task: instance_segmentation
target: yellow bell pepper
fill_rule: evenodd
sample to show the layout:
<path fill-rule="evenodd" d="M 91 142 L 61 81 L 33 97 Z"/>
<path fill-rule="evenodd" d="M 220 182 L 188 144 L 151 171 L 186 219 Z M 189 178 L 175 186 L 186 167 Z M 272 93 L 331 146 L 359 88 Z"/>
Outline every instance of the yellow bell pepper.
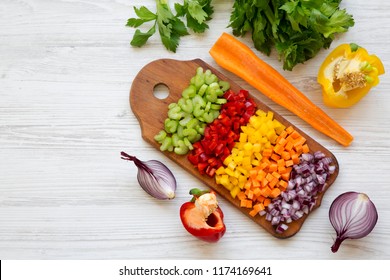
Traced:
<path fill-rule="evenodd" d="M 327 106 L 341 108 L 346 108 L 355 104 L 359 101 L 369 92 L 372 87 L 376 86 L 379 82 L 378 76 L 384 74 L 385 70 L 381 60 L 375 55 L 371 55 L 363 48 L 355 44 L 342 44 L 333 50 L 324 61 L 321 66 L 318 73 L 318 81 L 322 88 L 324 102 Z"/>

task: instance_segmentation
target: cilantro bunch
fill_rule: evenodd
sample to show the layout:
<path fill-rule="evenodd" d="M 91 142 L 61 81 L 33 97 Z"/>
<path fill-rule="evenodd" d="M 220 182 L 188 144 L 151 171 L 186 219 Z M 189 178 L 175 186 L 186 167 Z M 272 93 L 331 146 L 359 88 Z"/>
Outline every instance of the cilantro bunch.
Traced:
<path fill-rule="evenodd" d="M 303 63 L 317 54 L 321 48 L 328 48 L 335 37 L 336 34 L 345 32 L 354 25 L 353 17 L 347 13 L 345 9 L 339 9 L 340 0 L 277 0 L 236 0 L 233 5 L 233 9 L 230 19 L 230 26 L 235 36 L 242 36 L 248 32 L 252 33 L 252 38 L 255 48 L 269 56 L 272 48 L 275 47 L 283 64 L 284 70 L 292 70 L 294 66 L 299 63 Z"/>
<path fill-rule="evenodd" d="M 169 5 L 169 0 L 156 0 L 156 12 L 154 13 L 144 6 L 139 7 L 141 8 L 134 7 L 134 11 L 138 17 L 128 19 L 126 26 L 137 28 L 142 25 L 147 22 L 153 22 L 149 30 L 143 33 L 140 29 L 136 29 L 136 30 L 130 43 L 132 46 L 141 47 L 146 44 L 149 38 L 158 30 L 163 44 L 169 51 L 176 52 L 181 37 L 189 34 L 188 29 L 192 30 L 193 32 L 200 33 L 204 32 L 209 27 L 206 22 L 210 20 L 213 13 L 213 8 L 211 4 L 211 0 L 184 0 L 183 4 L 175 3 L 174 7 L 176 14 L 174 14 Z M 186 25 L 181 19 L 183 16 L 186 20 Z"/>

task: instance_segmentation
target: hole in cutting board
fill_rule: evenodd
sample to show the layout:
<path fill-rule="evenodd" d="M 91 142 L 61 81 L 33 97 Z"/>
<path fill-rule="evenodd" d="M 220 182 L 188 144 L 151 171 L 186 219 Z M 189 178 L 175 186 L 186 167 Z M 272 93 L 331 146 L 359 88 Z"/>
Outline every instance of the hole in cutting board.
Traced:
<path fill-rule="evenodd" d="M 168 86 L 164 84 L 159 84 L 155 86 L 153 92 L 154 96 L 159 99 L 164 99 L 168 97 L 170 93 Z"/>

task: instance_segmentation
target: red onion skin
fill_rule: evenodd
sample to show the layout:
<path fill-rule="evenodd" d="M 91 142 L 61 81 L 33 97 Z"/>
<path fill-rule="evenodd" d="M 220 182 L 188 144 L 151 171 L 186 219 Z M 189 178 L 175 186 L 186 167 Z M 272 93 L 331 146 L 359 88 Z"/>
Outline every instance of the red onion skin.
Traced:
<path fill-rule="evenodd" d="M 139 183 L 144 190 L 151 196 L 158 199 L 163 200 L 169 200 L 175 198 L 176 184 L 176 180 L 174 176 L 170 170 L 163 163 L 156 160 L 151 160 L 147 162 L 142 161 L 135 157 L 128 154 L 124 152 L 121 152 L 122 159 L 134 162 L 134 163 L 138 168 L 137 178 Z M 165 185 L 161 185 L 162 182 Z"/>
<path fill-rule="evenodd" d="M 334 253 L 336 253 L 338 250 L 341 244 L 346 238 L 344 238 L 336 237 L 336 239 L 334 243 L 331 247 L 331 251 Z"/>
<path fill-rule="evenodd" d="M 336 254 L 342 242 L 347 239 L 358 239 L 367 236 L 373 229 L 377 222 L 378 214 L 375 206 L 365 193 L 347 192 L 338 196 L 333 202 L 329 211 L 329 217 L 332 225 L 336 231 L 337 235 L 336 239 L 331 247 L 331 251 Z M 354 222 L 354 218 L 358 218 L 358 212 L 352 212 L 351 206 L 352 208 L 357 202 L 362 203 L 367 203 L 364 205 L 358 205 L 360 206 L 359 210 L 363 209 L 365 211 L 363 216 L 358 220 Z M 368 207 L 364 209 L 361 207 Z M 355 225 L 355 229 L 353 230 L 352 230 Z M 343 216 L 345 220 L 342 220 Z"/>

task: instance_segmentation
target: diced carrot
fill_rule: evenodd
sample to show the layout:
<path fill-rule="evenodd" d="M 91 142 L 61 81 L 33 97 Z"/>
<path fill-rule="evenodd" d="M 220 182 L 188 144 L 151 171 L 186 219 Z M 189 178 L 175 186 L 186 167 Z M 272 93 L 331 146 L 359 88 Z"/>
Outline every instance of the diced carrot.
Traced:
<path fill-rule="evenodd" d="M 291 157 L 292 160 L 294 164 L 298 164 L 299 162 L 299 158 L 298 154 L 293 154 Z"/>
<path fill-rule="evenodd" d="M 271 173 L 275 171 L 277 171 L 278 167 L 277 163 L 275 162 L 271 162 L 271 163 L 268 168 L 268 172 L 272 172 Z"/>
<path fill-rule="evenodd" d="M 260 196 L 261 190 L 260 192 L 260 188 L 255 188 L 253 191 L 254 198 L 255 196 L 256 198 Z"/>
<path fill-rule="evenodd" d="M 299 133 L 295 130 L 292 130 L 294 131 L 290 134 L 293 139 L 297 139 L 301 137 Z"/>
<path fill-rule="evenodd" d="M 288 160 L 291 159 L 291 154 L 287 151 L 283 151 L 281 155 L 281 156 L 284 160 Z"/>
<path fill-rule="evenodd" d="M 278 179 L 276 178 L 273 179 L 273 180 L 268 183 L 270 184 L 268 184 L 270 188 L 274 188 L 277 184 L 278 183 Z"/>
<path fill-rule="evenodd" d="M 265 209 L 264 205 L 262 203 L 258 203 L 254 205 L 252 210 L 249 213 L 249 215 L 253 217 L 255 216 L 261 211 Z"/>
<path fill-rule="evenodd" d="M 274 178 L 272 174 L 270 173 L 269 172 L 266 176 L 266 178 L 268 181 L 272 181 Z"/>
<path fill-rule="evenodd" d="M 291 142 L 287 142 L 287 144 L 285 146 L 285 150 L 289 152 L 293 149 L 293 143 Z"/>
<path fill-rule="evenodd" d="M 295 165 L 294 164 L 293 160 L 288 160 L 285 162 L 285 166 L 288 167 Z"/>
<path fill-rule="evenodd" d="M 309 146 L 306 144 L 305 143 L 302 147 L 303 151 L 303 153 L 309 153 L 310 151 Z"/>
<path fill-rule="evenodd" d="M 272 172 L 272 176 L 278 179 L 281 177 L 281 174 L 275 171 L 276 172 Z"/>
<path fill-rule="evenodd" d="M 263 203 L 263 202 L 265 199 L 265 197 L 261 195 L 259 195 L 256 200 L 257 201 L 261 203 Z"/>
<path fill-rule="evenodd" d="M 278 197 L 281 193 L 280 189 L 278 188 L 274 188 L 271 193 L 270 196 L 271 198 L 275 198 Z"/>
<path fill-rule="evenodd" d="M 272 149 L 264 149 L 263 152 L 263 157 L 271 157 L 272 153 L 273 153 Z"/>
<path fill-rule="evenodd" d="M 299 146 L 295 146 L 295 149 L 298 154 L 302 154 L 303 150 L 302 145 L 297 145 Z"/>
<path fill-rule="evenodd" d="M 283 147 L 287 144 L 287 140 L 284 138 L 280 138 L 282 139 L 278 140 L 277 144 L 278 142 L 278 146 L 279 145 Z"/>
<path fill-rule="evenodd" d="M 242 191 L 238 193 L 237 196 L 239 199 L 240 200 L 242 200 L 246 198 L 246 196 L 244 192 Z"/>
<path fill-rule="evenodd" d="M 267 187 L 262 188 L 261 192 L 261 196 L 262 195 L 265 197 L 269 197 L 271 193 L 271 189 L 270 188 L 266 186 Z"/>
<path fill-rule="evenodd" d="M 290 177 L 290 172 L 285 172 L 281 174 L 281 179 L 287 181 L 289 181 Z"/>
<path fill-rule="evenodd" d="M 283 191 L 287 189 L 288 183 L 286 181 L 282 180 L 280 180 L 279 183 L 279 187 L 285 189 Z"/>
<path fill-rule="evenodd" d="M 271 202 L 271 199 L 267 198 L 265 200 L 264 198 L 263 204 L 266 208 Z"/>
<path fill-rule="evenodd" d="M 265 178 L 264 177 L 261 183 L 261 186 L 264 187 L 266 187 L 268 185 L 269 181 Z"/>
<path fill-rule="evenodd" d="M 290 134 L 294 132 L 295 131 L 293 127 L 292 126 L 288 126 L 290 127 L 287 127 L 285 131 L 286 131 L 286 133 Z"/>
<path fill-rule="evenodd" d="M 281 165 L 279 166 L 278 167 L 278 172 L 283 174 L 284 173 L 286 172 L 286 167 Z"/>
<path fill-rule="evenodd" d="M 273 153 L 271 157 L 272 160 L 277 161 L 281 158 L 281 156 L 275 153 Z"/>
<path fill-rule="evenodd" d="M 304 144 L 305 144 L 306 140 L 304 137 L 300 136 L 299 137 L 295 139 L 294 143 L 294 147 L 301 146 Z"/>
<path fill-rule="evenodd" d="M 278 167 L 279 168 L 281 166 L 285 166 L 285 160 L 283 159 L 281 159 L 277 161 Z"/>
<path fill-rule="evenodd" d="M 260 212 L 258 211 L 257 211 L 253 208 L 249 213 L 250 216 L 254 217 Z"/>

